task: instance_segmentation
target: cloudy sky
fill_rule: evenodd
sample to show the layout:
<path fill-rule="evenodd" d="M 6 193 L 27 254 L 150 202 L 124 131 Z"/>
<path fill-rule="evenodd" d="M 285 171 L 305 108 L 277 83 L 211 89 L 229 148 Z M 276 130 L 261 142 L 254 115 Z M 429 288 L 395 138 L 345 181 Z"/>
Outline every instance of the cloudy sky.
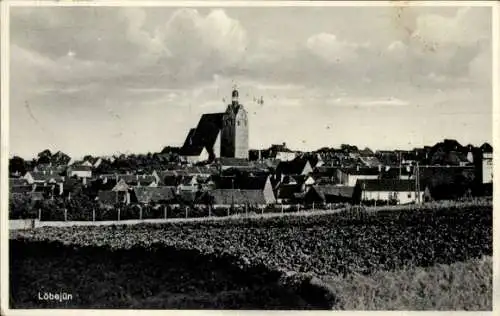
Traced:
<path fill-rule="evenodd" d="M 194 8 L 16 7 L 11 9 L 10 153 L 30 158 L 43 149 L 61 150 L 75 157 L 86 154 L 141 153 L 159 151 L 165 145 L 181 145 L 189 129 L 195 126 L 201 114 L 223 111 L 233 85 L 238 84 L 241 101 L 249 112 L 250 148 L 262 148 L 274 143 L 286 142 L 290 148 L 307 150 L 347 143 L 374 149 L 409 148 L 432 144 L 444 138 L 454 138 L 463 143 L 481 144 L 492 139 L 491 52 L 491 12 L 489 8 L 471 7 L 338 7 Z M 262 97 L 264 105 L 253 101 Z"/>

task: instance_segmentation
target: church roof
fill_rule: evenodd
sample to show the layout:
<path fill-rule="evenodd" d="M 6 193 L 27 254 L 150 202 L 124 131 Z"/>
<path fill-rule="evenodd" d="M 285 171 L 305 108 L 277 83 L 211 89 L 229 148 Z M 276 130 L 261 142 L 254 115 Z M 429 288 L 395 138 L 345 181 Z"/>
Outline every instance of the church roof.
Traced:
<path fill-rule="evenodd" d="M 213 147 L 216 141 L 222 126 L 222 118 L 225 113 L 210 113 L 208 114 L 203 114 L 196 128 L 190 130 L 183 146 L 180 151 L 180 154 L 184 156 L 198 156 L 203 150 L 206 147 L 209 154 L 213 154 Z"/>

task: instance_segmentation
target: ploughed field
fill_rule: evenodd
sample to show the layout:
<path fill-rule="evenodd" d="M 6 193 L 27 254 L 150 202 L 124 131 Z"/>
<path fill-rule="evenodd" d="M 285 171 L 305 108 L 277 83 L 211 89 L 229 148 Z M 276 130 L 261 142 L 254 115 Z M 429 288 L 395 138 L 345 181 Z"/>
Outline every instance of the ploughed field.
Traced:
<path fill-rule="evenodd" d="M 23 307 L 154 308 L 272 308 L 287 309 L 338 308 L 356 308 L 355 304 L 340 304 L 341 293 L 335 293 L 331 280 L 347 279 L 353 275 L 368 277 L 384 272 L 397 274 L 410 269 L 447 265 L 492 255 L 492 206 L 463 206 L 462 207 L 332 214 L 251 219 L 246 218 L 199 222 L 86 227 L 44 227 L 33 230 L 11 232 L 10 257 L 11 307 Z M 36 297 L 42 288 L 73 293 L 73 300 L 65 303 L 39 302 Z M 408 302 L 402 309 L 421 305 Z M 487 288 L 483 295 L 492 295 Z"/>

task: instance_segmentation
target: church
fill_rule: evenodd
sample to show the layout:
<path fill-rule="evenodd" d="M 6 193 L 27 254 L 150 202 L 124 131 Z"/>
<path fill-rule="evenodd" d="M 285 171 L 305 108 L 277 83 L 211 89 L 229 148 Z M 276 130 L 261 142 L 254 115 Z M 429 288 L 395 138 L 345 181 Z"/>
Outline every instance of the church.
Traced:
<path fill-rule="evenodd" d="M 189 163 L 194 163 L 204 161 L 212 161 L 216 158 L 221 157 L 248 159 L 249 151 L 249 130 L 247 110 L 239 102 L 239 93 L 235 88 L 232 92 L 232 102 L 228 104 L 225 112 L 203 114 L 195 128 L 190 129 L 183 145 L 180 150 L 180 155 Z"/>

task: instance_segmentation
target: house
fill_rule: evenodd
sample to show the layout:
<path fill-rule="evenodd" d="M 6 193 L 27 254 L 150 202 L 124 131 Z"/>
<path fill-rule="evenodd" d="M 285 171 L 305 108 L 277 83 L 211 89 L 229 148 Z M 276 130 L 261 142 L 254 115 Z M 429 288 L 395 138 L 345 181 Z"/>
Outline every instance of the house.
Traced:
<path fill-rule="evenodd" d="M 358 180 L 367 179 L 378 179 L 380 174 L 380 168 L 361 168 L 358 166 L 354 168 L 341 168 L 337 169 L 337 177 L 341 185 L 345 186 L 354 187 Z"/>
<path fill-rule="evenodd" d="M 283 145 L 272 145 L 270 149 L 269 148 L 270 153 L 269 158 L 273 158 L 282 161 L 290 161 L 296 158 L 296 153 L 286 147 L 286 143 L 281 144 Z"/>
<path fill-rule="evenodd" d="M 28 172 L 27 172 L 23 178 L 30 184 L 56 183 L 63 183 L 65 178 L 66 177 L 44 171 L 39 172 L 32 171 Z"/>
<path fill-rule="evenodd" d="M 68 177 L 88 178 L 92 178 L 92 166 L 81 164 L 82 165 L 77 165 L 71 166 L 68 168 L 67 173 Z"/>
<path fill-rule="evenodd" d="M 176 198 L 176 188 L 169 186 L 159 186 L 157 187 L 134 187 L 131 193 L 131 202 L 134 203 L 146 204 L 157 203 L 163 203 L 168 204 L 173 202 Z"/>
<path fill-rule="evenodd" d="M 359 162 L 365 167 L 370 168 L 374 168 L 382 165 L 382 164 L 379 159 L 374 156 L 365 156 L 361 155 L 358 159 Z"/>
<path fill-rule="evenodd" d="M 305 203 L 311 204 L 312 203 L 337 203 L 352 202 L 354 187 L 343 186 L 333 185 L 313 185 L 306 193 L 304 199 Z"/>
<path fill-rule="evenodd" d="M 380 178 L 383 179 L 398 179 L 403 180 L 414 179 L 415 177 L 415 167 L 411 166 L 406 166 L 396 167 L 386 166 L 383 168 L 381 168 Z"/>
<path fill-rule="evenodd" d="M 493 182 L 493 153 L 491 152 L 483 152 L 482 155 L 481 171 L 481 175 L 482 183 L 485 184 L 489 184 Z"/>
<path fill-rule="evenodd" d="M 286 175 L 306 175 L 310 174 L 313 170 L 309 161 L 309 160 L 302 158 L 298 157 L 291 161 L 284 161 L 279 163 L 276 169 L 276 173 L 281 179 Z"/>
<path fill-rule="evenodd" d="M 215 177 L 214 180 L 217 189 L 207 192 L 214 200 L 214 205 L 221 206 L 227 206 L 232 204 L 239 205 L 249 205 L 247 204 L 262 206 L 275 203 L 276 200 L 271 183 L 270 176 L 258 177 L 245 176 L 236 181 L 231 177 Z"/>
<path fill-rule="evenodd" d="M 148 175 L 144 174 L 142 175 L 132 174 L 119 174 L 115 176 L 118 181 L 123 180 L 127 185 L 132 186 L 157 186 L 158 182 L 156 177 L 152 175 Z"/>
<path fill-rule="evenodd" d="M 277 203 L 282 204 L 294 204 L 302 202 L 304 197 L 305 193 L 304 187 L 299 184 L 279 184 L 276 190 L 276 199 Z"/>
<path fill-rule="evenodd" d="M 121 203 L 130 204 L 130 195 L 131 187 L 126 183 L 124 179 L 120 179 L 116 184 L 110 191 L 115 193 L 114 194 L 114 198 L 112 200 L 116 203 Z M 106 193 L 102 193 L 102 196 L 106 198 L 107 199 L 113 196 L 113 194 L 109 193 L 109 191 L 103 191 L 99 191 L 99 201 L 101 201 L 101 196 L 101 192 L 105 192 Z"/>
<path fill-rule="evenodd" d="M 81 166 L 92 168 L 93 167 L 93 163 L 91 161 L 87 160 L 86 160 L 79 165 Z"/>
<path fill-rule="evenodd" d="M 412 180 L 384 179 L 361 179 L 356 182 L 353 194 L 353 200 L 356 203 L 366 201 L 383 201 L 388 203 L 403 204 L 413 203 L 417 201 L 424 201 L 424 194 L 426 191 L 426 186 L 421 184 L 419 192 L 416 191 L 416 182 Z"/>
<path fill-rule="evenodd" d="M 190 191 L 194 192 L 198 190 L 198 185 L 199 183 L 197 177 L 195 176 L 189 175 L 191 176 L 186 176 L 181 178 L 179 186 L 179 190 L 182 191 Z"/>
<path fill-rule="evenodd" d="M 316 167 L 311 174 L 311 175 L 314 179 L 316 183 L 329 184 L 339 184 L 340 182 L 339 178 L 338 177 L 338 167 L 324 166 L 319 166 L 321 167 Z"/>
<path fill-rule="evenodd" d="M 309 175 L 288 175 L 283 177 L 282 184 L 291 184 L 300 185 L 304 191 L 306 187 L 309 187 L 315 184 L 315 181 L 313 177 Z"/>

